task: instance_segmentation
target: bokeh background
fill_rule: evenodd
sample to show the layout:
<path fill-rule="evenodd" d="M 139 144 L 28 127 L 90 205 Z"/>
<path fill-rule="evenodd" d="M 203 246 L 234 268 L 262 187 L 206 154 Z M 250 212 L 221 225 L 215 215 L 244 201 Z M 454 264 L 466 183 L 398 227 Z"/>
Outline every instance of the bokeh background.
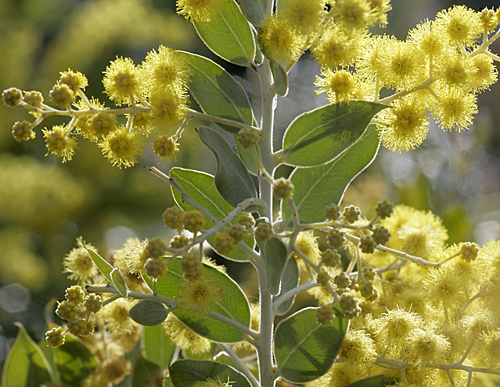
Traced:
<path fill-rule="evenodd" d="M 14 121 L 31 119 L 24 108 L 10 109 L 1 104 L 0 109 L 0 368 L 18 331 L 13 322 L 20 321 L 37 341 L 43 337 L 45 322 L 43 318 L 44 306 L 53 298 L 63 299 L 65 288 L 71 284 L 62 272 L 62 259 L 76 244 L 76 238 L 80 236 L 97 247 L 104 256 L 107 251 L 119 248 L 128 237 L 151 238 L 159 236 L 167 240 L 171 233 L 161 222 L 162 211 L 173 204 L 168 186 L 147 171 L 154 165 L 165 171 L 176 165 L 214 172 L 215 158 L 201 144 L 192 130 L 187 130 L 180 143 L 181 151 L 176 162 L 162 165 L 149 150 L 135 167 L 123 170 L 112 167 L 94 144 L 82 140 L 73 159 L 64 164 L 51 155 L 47 156 L 40 128 L 34 141 L 19 143 L 10 134 Z M 215 57 L 197 37 L 192 26 L 175 13 L 175 0 L 0 0 L 0 90 L 14 86 L 24 90 L 40 90 L 48 100 L 48 92 L 59 77 L 59 72 L 70 69 L 84 73 L 90 81 L 86 93 L 110 104 L 103 93 L 102 74 L 109 62 L 118 56 L 129 57 L 139 64 L 149 50 L 163 45 L 204 55 L 223 65 L 248 89 L 252 80 L 243 69 L 227 65 Z M 441 131 L 432 123 L 428 138 L 418 150 L 400 154 L 381 149 L 378 160 L 364 172 L 346 192 L 344 203 L 359 205 L 367 216 L 372 216 L 375 203 L 383 199 L 411 205 L 419 209 L 430 209 L 441 217 L 450 231 L 450 243 L 472 240 L 481 244 L 500 237 L 500 86 L 496 84 L 479 96 L 479 111 L 472 129 L 461 133 Z M 312 84 L 319 69 L 307 55 L 291 70 L 289 95 L 279 100 L 276 120 L 277 132 L 283 131 L 296 115 L 327 103 L 324 95 L 316 96 Z M 392 0 L 393 9 L 389 15 L 389 27 L 376 32 L 392 34 L 401 39 L 420 21 L 433 18 L 438 11 L 454 4 L 464 4 L 476 10 L 499 5 L 497 1 Z M 244 269 L 244 264 L 234 264 L 232 270 L 236 277 Z M 62 123 L 57 119 L 47 119 L 41 127 Z M 493 52 L 500 53 L 498 41 L 493 47 Z M 285 175 L 291 171 L 284 169 L 280 173 Z"/>

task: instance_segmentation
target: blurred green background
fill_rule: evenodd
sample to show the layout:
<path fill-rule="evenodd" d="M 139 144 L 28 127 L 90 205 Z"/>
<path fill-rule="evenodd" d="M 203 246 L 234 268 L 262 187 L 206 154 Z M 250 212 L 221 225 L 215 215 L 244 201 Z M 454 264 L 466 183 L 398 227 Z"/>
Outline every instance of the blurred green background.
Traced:
<path fill-rule="evenodd" d="M 17 331 L 12 322 L 20 321 L 35 339 L 40 340 L 44 331 L 43 307 L 51 298 L 63 298 L 64 290 L 70 283 L 62 272 L 62 258 L 74 247 L 78 236 L 98 247 L 102 254 L 117 248 L 130 236 L 169 238 L 169 231 L 161 222 L 162 211 L 173 204 L 168 186 L 147 171 L 153 164 L 166 172 L 173 164 L 213 172 L 214 156 L 202 147 L 193 130 L 187 130 L 181 141 L 181 151 L 176 162 L 170 165 L 161 164 L 149 150 L 135 167 L 123 171 L 113 167 L 104 159 L 96 145 L 81 141 L 73 159 L 64 164 L 51 155 L 47 156 L 40 129 L 62 122 L 57 119 L 48 119 L 38 128 L 36 140 L 17 143 L 10 134 L 14 121 L 31 119 L 24 108 L 9 109 L 2 104 L 0 108 L 0 364 L 4 359 Z M 102 74 L 109 62 L 118 56 L 131 57 L 138 65 L 151 49 L 163 45 L 205 55 L 225 66 L 247 89 L 251 81 L 240 68 L 228 67 L 211 53 L 196 36 L 192 26 L 175 13 L 175 0 L 0 0 L 0 90 L 14 86 L 24 90 L 40 90 L 48 100 L 48 92 L 59 77 L 59 72 L 70 69 L 84 73 L 90 81 L 86 93 L 110 104 L 102 92 Z M 359 205 L 367 216 L 372 216 L 375 203 L 383 199 L 409 204 L 421 209 L 430 209 L 442 217 L 450 232 L 450 243 L 465 240 L 474 240 L 481 244 L 490 239 L 500 237 L 500 165 L 499 160 L 500 134 L 499 84 L 479 97 L 480 107 L 473 130 L 461 133 L 444 133 L 432 124 L 428 138 L 416 152 L 397 154 L 382 149 L 376 162 L 356 180 L 346 193 L 345 203 Z M 316 96 L 312 84 L 319 70 L 307 55 L 292 69 L 289 95 L 279 101 L 276 119 L 277 133 L 282 132 L 296 115 L 326 103 L 324 95 Z M 404 39 L 408 30 L 421 20 L 434 17 L 439 10 L 459 2 L 429 0 L 423 1 L 392 1 L 393 9 L 389 15 L 390 27 L 381 31 Z M 478 10 L 495 2 L 460 2 Z M 500 54 L 500 44 L 496 43 L 492 51 Z"/>

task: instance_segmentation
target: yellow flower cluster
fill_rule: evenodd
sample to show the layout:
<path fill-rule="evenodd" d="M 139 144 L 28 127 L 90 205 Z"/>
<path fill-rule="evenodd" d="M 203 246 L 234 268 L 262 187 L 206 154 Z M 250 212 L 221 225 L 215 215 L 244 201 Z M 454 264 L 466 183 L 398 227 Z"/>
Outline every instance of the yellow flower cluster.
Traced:
<path fill-rule="evenodd" d="M 469 371 L 473 374 L 472 385 L 490 385 L 487 376 L 478 373 L 489 369 L 493 375 L 500 364 L 500 322 L 497 317 L 500 311 L 500 241 L 493 241 L 481 248 L 473 243 L 463 243 L 446 246 L 447 232 L 439 218 L 430 212 L 419 211 L 408 206 L 398 205 L 390 218 L 381 219 L 381 223 L 393 235 L 388 243 L 372 253 L 363 253 L 349 245 L 356 240 L 348 237 L 344 247 L 363 264 L 362 276 L 366 279 L 371 278 L 379 296 L 370 300 L 366 297 L 360 304 L 361 312 L 351 320 L 351 325 L 339 353 L 339 360 L 327 374 L 313 385 L 323 387 L 340 387 L 365 377 L 383 372 L 400 380 L 400 385 L 433 387 L 448 385 L 466 385 Z M 332 299 L 317 289 L 310 292 L 323 303 L 328 303 Z M 358 279 L 358 286 L 347 285 L 352 291 L 363 293 Z M 356 278 L 356 273 L 351 273 L 347 278 Z"/>
<path fill-rule="evenodd" d="M 477 110 L 477 94 L 486 89 L 497 80 L 497 70 L 493 63 L 500 58 L 489 50 L 489 46 L 500 36 L 500 30 L 495 31 L 500 21 L 500 12 L 486 9 L 478 13 L 464 6 L 457 6 L 439 13 L 434 20 L 423 22 L 409 32 L 408 37 L 402 41 L 392 36 L 369 35 L 365 30 L 376 21 L 375 13 L 369 9 L 375 2 L 357 0 L 346 2 L 339 1 L 332 7 L 333 17 L 326 25 L 318 40 L 311 43 L 311 50 L 322 67 L 322 75 L 317 79 L 318 93 L 326 92 L 331 103 L 358 99 L 382 103 L 392 107 L 381 112 L 376 119 L 383 145 L 394 151 L 406 151 L 418 147 L 426 137 L 429 125 L 427 111 L 443 130 L 463 130 L 469 127 Z M 388 9 L 388 5 L 378 1 L 378 20 L 383 21 L 382 14 Z M 380 94 L 384 89 L 394 91 L 389 97 L 381 99 Z"/>
<path fill-rule="evenodd" d="M 155 152 L 166 161 L 174 158 L 177 151 L 177 135 L 173 136 L 173 130 L 182 123 L 187 113 L 187 86 L 189 73 L 186 62 L 170 48 L 160 46 L 158 51 L 152 50 L 141 65 L 136 66 L 130 58 L 118 58 L 109 65 L 104 73 L 103 84 L 107 95 L 117 106 L 128 105 L 126 108 L 111 110 L 95 98 L 88 99 L 84 92 L 88 82 L 83 74 L 69 70 L 61 73 L 60 78 L 49 94 L 52 102 L 64 110 L 58 110 L 44 104 L 41 93 L 33 91 L 24 93 L 15 88 L 6 89 L 2 95 L 5 104 L 11 107 L 20 105 L 28 109 L 37 119 L 33 122 L 24 121 L 14 123 L 12 134 L 19 142 L 35 138 L 34 127 L 41 123 L 45 117 L 52 115 L 66 115 L 72 118 L 68 124 L 55 126 L 50 129 L 42 129 L 48 151 L 64 161 L 71 160 L 77 145 L 77 134 L 97 144 L 113 165 L 120 167 L 129 167 L 137 163 L 137 156 L 142 153 L 145 137 L 154 131 L 160 136 L 155 145 Z M 118 119 L 118 115 L 126 115 L 127 119 L 125 124 L 121 124 Z"/>

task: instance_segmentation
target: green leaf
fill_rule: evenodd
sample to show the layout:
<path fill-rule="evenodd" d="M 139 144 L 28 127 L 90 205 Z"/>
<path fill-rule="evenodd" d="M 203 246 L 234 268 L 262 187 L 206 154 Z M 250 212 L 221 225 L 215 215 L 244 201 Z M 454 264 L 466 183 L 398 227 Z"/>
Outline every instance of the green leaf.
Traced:
<path fill-rule="evenodd" d="M 99 365 L 95 357 L 85 344 L 70 334 L 67 334 L 65 338 L 65 344 L 57 348 L 53 348 L 55 360 L 60 376 L 61 382 L 66 385 L 74 387 L 80 387 L 83 380 Z"/>
<path fill-rule="evenodd" d="M 171 380 L 170 376 L 166 376 L 164 380 L 164 382 L 163 387 L 174 387 Z"/>
<path fill-rule="evenodd" d="M 187 193 L 192 198 L 209 211 L 219 220 L 224 219 L 233 208 L 230 204 L 228 204 L 216 189 L 213 176 L 203 172 L 193 170 L 178 168 L 172 168 L 170 173 Z M 244 260 L 248 260 L 248 255 L 241 247 L 237 246 L 230 255 L 224 257 L 239 261 Z M 176 190 L 172 189 L 174 199 L 179 207 L 186 211 L 192 210 L 192 207 L 182 202 L 181 196 Z M 254 238 L 250 237 L 243 240 L 249 247 L 253 248 L 254 244 Z M 206 222 L 204 228 L 207 229 L 211 228 L 215 225 L 209 219 L 205 217 Z M 215 239 L 215 234 L 207 240 L 213 246 Z"/>
<path fill-rule="evenodd" d="M 132 381 L 132 387 L 157 387 L 157 380 L 160 380 L 163 369 L 155 363 L 150 361 L 143 357 L 142 352 L 138 356 L 134 365 Z"/>
<path fill-rule="evenodd" d="M 268 290 L 271 294 L 275 295 L 279 293 L 281 279 L 287 260 L 287 249 L 283 242 L 275 237 L 267 241 L 259 243 L 260 250 L 263 257 L 265 259 L 267 276 L 267 284 Z"/>
<path fill-rule="evenodd" d="M 251 148 L 244 148 L 238 140 L 235 134 L 235 141 L 238 153 L 243 163 L 249 172 L 257 176 L 258 169 L 253 152 Z M 258 143 L 256 146 L 257 154 L 260 154 Z"/>
<path fill-rule="evenodd" d="M 250 22 L 256 27 L 260 26 L 262 21 L 264 20 L 266 16 L 267 0 L 240 0 L 239 2 L 241 9 L 243 13 Z"/>
<path fill-rule="evenodd" d="M 114 268 L 111 272 L 110 274 L 112 279 L 112 281 L 116 288 L 119 292 L 122 297 L 127 297 L 129 291 L 124 278 L 119 268 Z"/>
<path fill-rule="evenodd" d="M 336 316 L 331 325 L 321 325 L 316 322 L 316 313 L 319 308 L 305 308 L 282 321 L 276 327 L 275 342 L 275 355 L 280 374 L 285 379 L 293 383 L 305 383 L 318 378 L 323 375 L 331 368 L 339 350 L 349 325 L 348 320 L 336 309 Z"/>
<path fill-rule="evenodd" d="M 128 316 L 138 323 L 145 326 L 153 326 L 157 325 L 161 323 L 168 317 L 169 311 L 163 304 L 155 300 L 144 299 L 140 301 L 131 308 L 128 314 Z"/>
<path fill-rule="evenodd" d="M 234 0 L 224 0 L 221 8 L 216 11 L 216 13 L 209 22 L 199 21 L 192 21 L 198 34 L 203 41 L 215 54 L 228 61 L 237 65 L 249 67 L 253 62 L 256 48 L 252 31 L 250 25 Z"/>
<path fill-rule="evenodd" d="M 250 327 L 250 309 L 248 301 L 238 284 L 231 279 L 227 274 L 223 273 L 211 266 L 204 265 L 204 278 L 213 285 L 218 287 L 222 291 L 222 296 L 220 300 L 214 304 L 212 311 L 227 317 L 236 321 L 247 327 Z M 194 312 L 185 312 L 179 309 L 172 311 L 172 313 L 187 326 L 200 335 L 210 340 L 218 342 L 238 342 L 245 340 L 245 335 L 239 330 L 224 323 L 201 314 Z M 180 264 L 181 258 L 177 258 L 168 263 L 168 270 L 166 274 L 158 278 L 156 288 L 157 292 L 166 297 L 176 300 L 178 299 L 180 290 L 186 281 L 183 277 L 183 272 Z M 146 280 L 151 287 L 151 280 L 146 277 Z"/>
<path fill-rule="evenodd" d="M 257 197 L 257 193 L 251 177 L 240 158 L 235 154 L 227 142 L 216 132 L 206 127 L 202 127 L 197 131 L 203 142 L 213 151 L 216 157 L 218 166 L 214 181 L 217 189 L 224 199 L 230 204 L 235 207 L 245 199 Z"/>
<path fill-rule="evenodd" d="M 360 137 L 375 114 L 388 106 L 369 102 L 359 101 L 354 101 L 349 103 L 328 105 L 300 115 L 291 123 L 285 133 L 283 141 L 283 152 L 284 162 L 290 165 L 308 167 L 320 165 L 328 162 L 339 156 L 343 151 Z"/>
<path fill-rule="evenodd" d="M 145 354 L 148 359 L 159 364 L 162 369 L 167 369 L 170 362 L 175 351 L 175 346 L 166 335 L 161 325 L 157 325 L 155 326 L 148 326 L 144 327 L 144 337 L 143 341 Z"/>
<path fill-rule="evenodd" d="M 397 379 L 391 378 L 381 374 L 369 377 L 368 377 L 346 385 L 345 387 L 381 387 L 390 386 L 394 385 L 397 381 Z"/>
<path fill-rule="evenodd" d="M 281 281 L 281 286 L 279 295 L 276 296 L 272 299 L 275 299 L 281 295 L 294 288 L 298 286 L 299 280 L 299 272 L 297 262 L 295 258 L 289 258 L 284 269 Z M 279 305 L 277 309 L 277 315 L 283 315 L 287 313 L 291 307 L 294 301 L 295 295 Z"/>
<path fill-rule="evenodd" d="M 243 88 L 229 73 L 216 63 L 208 59 L 198 55 L 180 51 L 176 54 L 185 57 L 190 67 L 190 72 L 189 89 L 204 113 L 251 125 L 254 123 L 253 112 L 247 95 Z M 233 134 L 237 133 L 240 129 L 229 125 L 221 124 L 217 124 L 223 129 Z"/>
<path fill-rule="evenodd" d="M 277 93 L 282 96 L 286 96 L 288 92 L 288 76 L 286 71 L 283 66 L 273 61 L 270 61 L 270 66 L 274 81 L 274 86 Z"/>
<path fill-rule="evenodd" d="M 48 363 L 40 349 L 30 337 L 22 325 L 18 322 L 17 325 L 19 328 L 18 334 L 7 356 L 4 366 L 2 376 L 2 385 L 7 387 L 11 386 L 22 387 L 38 387 L 43 384 L 51 381 L 51 379 L 48 367 Z"/>
<path fill-rule="evenodd" d="M 338 204 L 347 188 L 353 179 L 373 162 L 377 154 L 380 143 L 375 125 L 370 125 L 360 139 L 332 162 L 322 166 L 304 169 L 299 167 L 293 171 L 290 178 L 294 186 L 293 197 L 297 206 L 299 218 L 302 223 L 311 223 L 324 221 L 323 213 L 326 206 L 333 203 Z M 282 215 L 284 223 L 291 221 L 292 215 L 291 211 L 286 203 L 282 203 Z"/>
<path fill-rule="evenodd" d="M 107 278 L 110 283 L 114 283 L 113 282 L 111 275 L 111 271 L 115 268 L 111 265 L 95 251 L 87 247 L 85 247 L 90 256 L 96 265 L 103 275 Z"/>
<path fill-rule="evenodd" d="M 200 382 L 208 381 L 209 379 L 215 382 L 225 383 L 230 382 L 231 387 L 251 387 L 251 384 L 243 374 L 232 367 L 224 364 L 208 360 L 195 360 L 185 359 L 174 362 L 169 369 L 169 373 L 174 387 L 195 387 Z"/>

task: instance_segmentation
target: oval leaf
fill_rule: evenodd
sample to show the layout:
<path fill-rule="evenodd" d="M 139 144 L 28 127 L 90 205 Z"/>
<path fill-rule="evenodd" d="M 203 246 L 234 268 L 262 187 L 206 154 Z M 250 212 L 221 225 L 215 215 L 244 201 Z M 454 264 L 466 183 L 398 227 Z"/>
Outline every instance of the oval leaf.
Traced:
<path fill-rule="evenodd" d="M 279 294 L 281 278 L 287 261 L 287 249 L 283 242 L 275 237 L 267 241 L 259 243 L 261 253 L 266 262 L 267 282 L 268 291 L 274 295 Z"/>
<path fill-rule="evenodd" d="M 234 207 L 227 203 L 217 190 L 214 183 L 214 177 L 209 174 L 193 170 L 178 168 L 171 168 L 170 176 L 174 178 L 188 194 L 192 198 L 205 208 L 209 210 L 218 220 L 222 220 Z M 225 258 L 241 261 L 242 260 L 248 260 L 248 255 L 241 247 L 237 246 L 230 255 Z M 176 191 L 172 189 L 174 199 L 179 207 L 186 211 L 192 210 L 192 207 L 182 202 L 181 195 Z M 254 244 L 254 238 L 250 237 L 243 240 L 247 245 L 253 248 Z M 209 229 L 215 225 L 206 217 L 204 229 Z M 213 235 L 207 240 L 213 247 L 215 239 L 215 235 Z"/>
<path fill-rule="evenodd" d="M 87 378 L 90 372 L 94 370 L 98 366 L 98 362 L 87 346 L 82 343 L 81 341 L 70 334 L 67 334 L 65 338 L 65 344 L 57 348 L 53 348 L 56 365 L 58 369 L 60 377 L 62 383 L 69 386 L 80 387 L 82 384 L 83 379 Z"/>
<path fill-rule="evenodd" d="M 138 356 L 134 365 L 131 387 L 158 387 L 158 382 L 162 376 L 162 371 L 161 367 L 154 363 L 143 357 L 142 352 Z"/>
<path fill-rule="evenodd" d="M 281 282 L 280 293 L 272 299 L 275 299 L 281 295 L 294 288 L 298 286 L 299 282 L 299 272 L 297 262 L 295 258 L 291 258 L 287 261 L 282 277 Z M 295 296 L 290 298 L 279 305 L 276 311 L 276 315 L 283 315 L 287 313 L 291 307 L 294 302 Z"/>
<path fill-rule="evenodd" d="M 128 314 L 128 316 L 138 323 L 145 326 L 154 326 L 159 324 L 163 322 L 169 314 L 169 310 L 161 303 L 155 300 L 144 299 L 140 301 L 131 308 Z"/>
<path fill-rule="evenodd" d="M 369 102 L 359 101 L 354 101 L 349 103 L 328 105 L 300 115 L 291 123 L 285 133 L 283 141 L 283 151 L 284 162 L 290 165 L 308 167 L 320 165 L 331 161 L 360 137 L 375 114 L 388 106 Z"/>
<path fill-rule="evenodd" d="M 176 347 L 166 335 L 161 325 L 157 325 L 155 326 L 148 326 L 144 327 L 143 342 L 145 354 L 148 360 L 152 361 L 160 365 L 162 369 L 168 368 Z"/>
<path fill-rule="evenodd" d="M 373 162 L 377 154 L 380 142 L 375 125 L 370 125 L 360 139 L 331 163 L 317 167 L 304 169 L 299 167 L 293 171 L 290 178 L 295 187 L 293 196 L 298 209 L 299 218 L 302 223 L 311 223 L 324 221 L 323 213 L 325 207 L 333 203 L 339 204 L 345 191 L 353 179 Z M 284 223 L 291 221 L 292 214 L 290 209 L 286 203 L 282 203 L 282 214 Z"/>
<path fill-rule="evenodd" d="M 185 359 L 174 362 L 169 368 L 169 372 L 172 383 L 175 387 L 195 387 L 201 382 L 205 382 L 209 380 L 221 383 L 229 383 L 231 387 L 251 387 L 251 384 L 243 374 L 232 367 L 224 364 L 208 360 L 197 360 Z"/>
<path fill-rule="evenodd" d="M 111 272 L 113 271 L 114 267 L 111 265 L 95 251 L 94 250 L 87 247 L 85 247 L 85 248 L 96 265 L 103 275 L 107 278 L 110 283 L 114 283 L 111 277 Z"/>
<path fill-rule="evenodd" d="M 114 268 L 110 273 L 112 281 L 116 288 L 119 292 L 122 297 L 127 297 L 128 293 L 128 288 L 126 284 L 125 280 L 119 268 Z"/>
<path fill-rule="evenodd" d="M 15 341 L 8 354 L 4 365 L 2 377 L 2 386 L 37 387 L 51 381 L 47 361 L 42 353 L 40 349 L 27 333 L 23 326 L 18 323 L 19 330 Z"/>
<path fill-rule="evenodd" d="M 270 66 L 274 81 L 274 86 L 276 93 L 282 96 L 286 96 L 288 92 L 288 76 L 286 70 L 281 65 L 274 62 L 275 61 L 270 61 Z"/>
<path fill-rule="evenodd" d="M 198 130 L 198 133 L 203 142 L 212 150 L 216 157 L 218 166 L 215 176 L 215 184 L 219 192 L 228 203 L 235 207 L 245 199 L 257 197 L 257 193 L 251 177 L 240 158 L 234 153 L 228 143 L 216 132 L 206 127 L 203 127 Z"/>
<path fill-rule="evenodd" d="M 234 0 L 223 0 L 221 9 L 217 9 L 210 21 L 192 21 L 198 34 L 203 41 L 215 54 L 228 61 L 237 65 L 245 66 L 249 67 L 253 62 L 256 48 L 252 31 L 248 22 L 242 14 L 240 9 Z"/>
<path fill-rule="evenodd" d="M 254 122 L 252 110 L 248 97 L 242 86 L 225 70 L 213 61 L 198 55 L 179 51 L 177 54 L 185 57 L 190 67 L 189 90 L 203 111 L 208 114 L 247 124 L 251 124 Z M 233 133 L 237 133 L 240 129 L 229 125 L 217 124 L 226 131 Z"/>
<path fill-rule="evenodd" d="M 223 295 L 220 301 L 215 304 L 212 311 L 234 320 L 247 327 L 250 327 L 250 309 L 248 301 L 246 297 L 236 282 L 235 282 L 226 274 L 210 266 L 204 265 L 204 278 L 216 286 L 222 291 Z M 187 312 L 177 309 L 171 312 L 191 329 L 200 335 L 205 337 L 210 340 L 218 342 L 238 342 L 245 340 L 245 335 L 240 331 L 224 323 L 201 314 L 194 312 Z M 168 272 L 164 275 L 158 278 L 156 288 L 157 292 L 162 295 L 177 300 L 182 286 L 186 281 L 183 277 L 183 272 L 180 264 L 181 258 L 176 258 L 168 264 Z M 151 280 L 146 277 L 146 280 L 151 287 Z"/>
<path fill-rule="evenodd" d="M 336 316 L 331 325 L 321 325 L 316 322 L 316 313 L 319 308 L 305 308 L 279 323 L 276 329 L 275 340 L 275 354 L 278 367 L 282 377 L 293 383 L 305 383 L 318 378 L 323 375 L 331 368 L 339 350 L 350 322 L 336 309 Z"/>

